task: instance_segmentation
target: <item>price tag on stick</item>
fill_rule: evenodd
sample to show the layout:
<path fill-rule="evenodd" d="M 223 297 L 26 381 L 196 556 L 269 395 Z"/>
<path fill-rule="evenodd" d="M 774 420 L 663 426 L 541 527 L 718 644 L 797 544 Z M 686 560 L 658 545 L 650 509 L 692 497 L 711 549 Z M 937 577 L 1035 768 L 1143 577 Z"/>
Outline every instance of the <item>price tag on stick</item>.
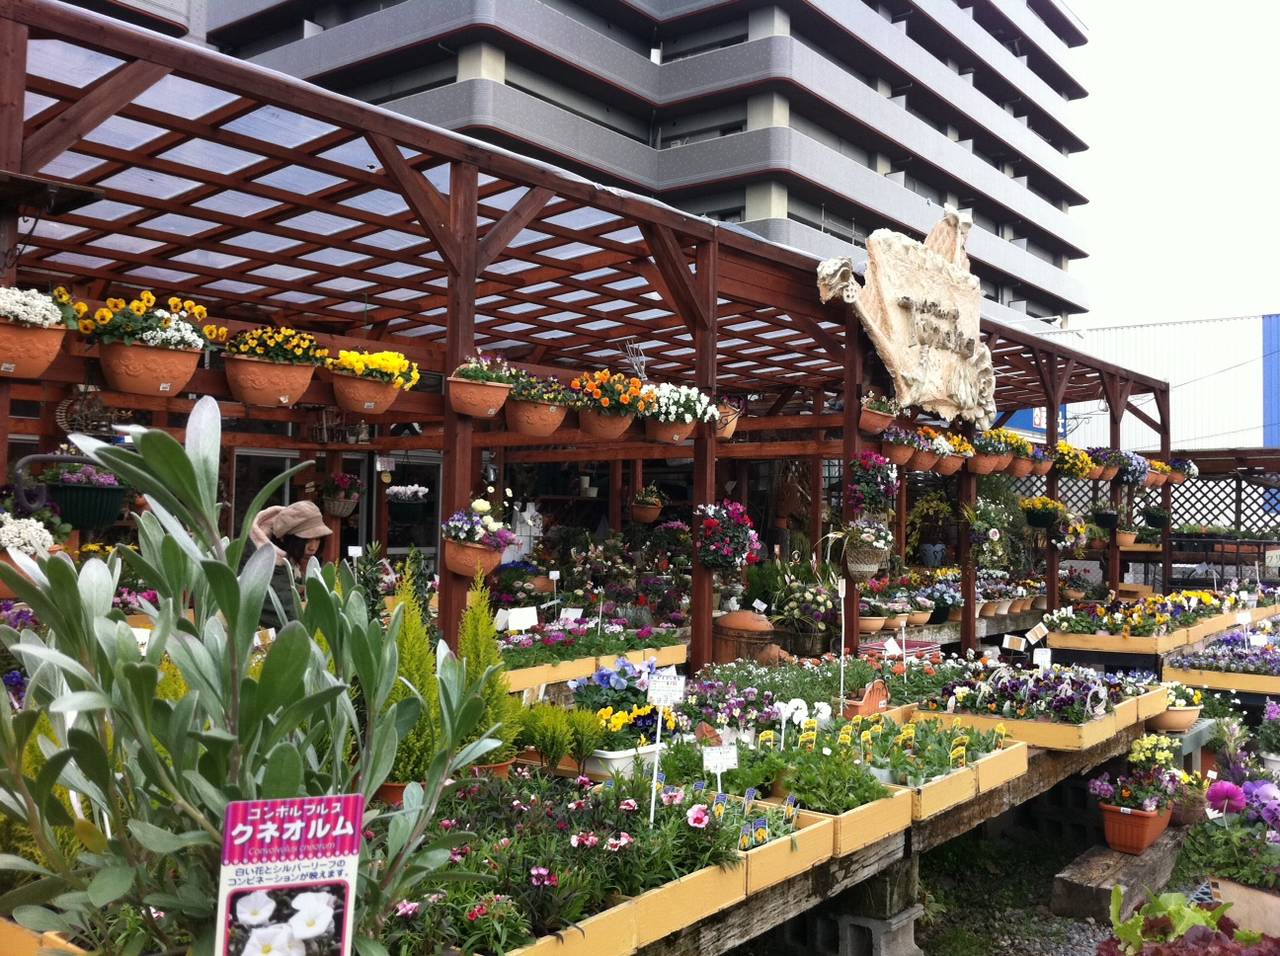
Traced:
<path fill-rule="evenodd" d="M 658 708 L 655 737 L 655 751 L 653 761 L 653 771 L 654 791 L 651 795 L 651 803 L 649 815 L 649 825 L 653 825 L 656 810 L 657 784 L 661 759 L 661 735 L 664 722 L 662 709 L 674 707 L 683 700 L 686 680 L 685 676 L 670 674 L 652 674 L 649 679 L 647 702 Z"/>
<path fill-rule="evenodd" d="M 722 773 L 738 768 L 738 752 L 736 744 L 724 745 L 704 748 L 702 753 L 704 770 L 709 773 L 715 773 L 718 791 L 723 791 Z"/>
<path fill-rule="evenodd" d="M 1048 628 L 1041 622 L 1028 631 L 1025 635 L 1026 640 L 1032 644 L 1036 644 L 1048 634 Z"/>

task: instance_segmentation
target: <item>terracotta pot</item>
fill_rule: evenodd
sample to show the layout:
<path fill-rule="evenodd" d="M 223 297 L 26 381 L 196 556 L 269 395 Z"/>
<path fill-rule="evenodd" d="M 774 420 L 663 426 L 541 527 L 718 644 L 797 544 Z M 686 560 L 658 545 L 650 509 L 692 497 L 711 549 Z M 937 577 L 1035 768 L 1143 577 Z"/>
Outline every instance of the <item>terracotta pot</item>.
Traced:
<path fill-rule="evenodd" d="M 888 702 L 888 693 L 884 680 L 876 679 L 866 686 L 861 697 L 857 699 L 847 698 L 842 703 L 842 716 L 846 719 L 850 719 L 855 716 L 869 716 L 887 708 Z"/>
<path fill-rule="evenodd" d="M 631 506 L 631 517 L 634 522 L 648 524 L 653 522 L 660 516 L 662 509 L 662 505 L 640 504 L 633 502 Z"/>
<path fill-rule="evenodd" d="M 1005 615 L 1009 613 L 1013 601 L 1011 600 L 1003 600 L 996 602 L 996 615 Z"/>
<path fill-rule="evenodd" d="M 1035 463 L 1032 459 L 1015 456 L 1005 471 L 1012 477 L 1025 477 L 1030 475 L 1034 469 Z"/>
<path fill-rule="evenodd" d="M 1099 805 L 1103 813 L 1105 838 L 1108 845 L 1112 850 L 1138 856 L 1152 845 L 1168 826 L 1171 816 L 1170 808 L 1155 812 L 1117 807 L 1104 803 Z"/>
<path fill-rule="evenodd" d="M 1198 719 L 1202 709 L 1201 705 L 1188 707 L 1170 707 L 1160 713 L 1148 718 L 1146 722 L 1148 730 L 1163 731 L 1174 733 L 1181 733 L 1190 729 Z"/>
<path fill-rule="evenodd" d="M 494 418 L 502 408 L 511 389 L 511 385 L 504 383 L 475 381 L 451 376 L 447 378 L 448 384 L 448 397 L 451 407 L 455 413 L 475 418 L 488 419 Z"/>
<path fill-rule="evenodd" d="M 339 408 L 346 412 L 364 415 L 377 415 L 386 412 L 398 398 L 399 390 L 391 383 L 347 374 L 339 372 L 333 372 L 332 384 L 335 401 Z"/>
<path fill-rule="evenodd" d="M 400 806 L 403 802 L 403 793 L 408 783 L 384 782 L 375 793 L 375 799 L 390 806 Z"/>
<path fill-rule="evenodd" d="M 32 328 L 9 322 L 0 321 L 0 377 L 27 378 L 38 378 L 50 367 L 60 351 L 67 329 L 61 326 L 50 328 Z"/>
<path fill-rule="evenodd" d="M 932 615 L 932 611 L 919 611 L 909 614 L 907 624 L 912 627 L 921 626 L 927 624 Z"/>
<path fill-rule="evenodd" d="M 965 457 L 958 455 L 948 455 L 940 457 L 933 470 L 937 474 L 941 476 L 948 476 L 958 472 L 965 462 Z"/>
<path fill-rule="evenodd" d="M 537 575 L 530 578 L 529 583 L 535 593 L 545 594 L 551 593 L 555 590 L 554 583 L 550 577 L 546 575 Z"/>
<path fill-rule="evenodd" d="M 950 609 L 947 615 L 947 621 L 953 623 L 958 623 L 962 621 L 963 611 L 961 607 L 955 607 Z"/>
<path fill-rule="evenodd" d="M 501 779 L 508 779 L 510 769 L 516 759 L 514 754 L 508 761 L 492 764 L 475 764 L 470 767 L 471 775 L 475 777 L 486 776 Z"/>
<path fill-rule="evenodd" d="M 267 361 L 247 356 L 227 356 L 225 370 L 228 386 L 233 396 L 239 401 L 247 405 L 274 407 L 288 407 L 294 404 L 306 390 L 313 378 L 315 366 L 308 364 L 293 364 Z"/>
<path fill-rule="evenodd" d="M 1115 480 L 1119 472 L 1119 465 L 1108 465 L 1106 466 L 1099 466 L 1099 473 L 1098 477 L 1102 480 L 1107 481 Z"/>
<path fill-rule="evenodd" d="M 859 427 L 861 431 L 871 434 L 880 434 L 890 426 L 895 420 L 895 416 L 865 408 L 861 408 L 859 419 Z"/>
<path fill-rule="evenodd" d="M 552 435 L 564 421 L 568 410 L 566 405 L 509 399 L 504 406 L 505 419 L 508 430 L 515 433 L 539 437 L 546 437 Z"/>
<path fill-rule="evenodd" d="M 1080 590 L 1068 589 L 1064 589 L 1062 593 L 1065 598 L 1071 601 L 1078 601 L 1083 600 L 1085 592 Z"/>
<path fill-rule="evenodd" d="M 918 471 L 926 471 L 932 469 L 941 456 L 935 452 L 918 450 L 914 452 L 908 462 L 906 467 L 911 470 Z"/>
<path fill-rule="evenodd" d="M 1033 473 L 1038 476 L 1046 476 L 1052 469 L 1054 463 L 1052 459 L 1047 458 L 1042 461 L 1034 462 Z"/>
<path fill-rule="evenodd" d="M 716 405 L 719 416 L 716 421 L 715 428 L 718 439 L 727 441 L 734 436 L 740 419 L 744 413 L 733 406 L 724 403 Z"/>
<path fill-rule="evenodd" d="M 1181 485 L 1186 479 L 1185 473 L 1173 472 L 1166 476 L 1166 482 L 1171 485 Z"/>
<path fill-rule="evenodd" d="M 487 578 L 501 563 L 502 551 L 489 548 L 479 544 L 445 540 L 444 545 L 444 554 L 445 564 L 449 571 L 468 579 L 474 578 L 477 568 L 482 569 Z"/>
<path fill-rule="evenodd" d="M 979 613 L 980 616 L 986 618 L 994 617 L 998 614 L 999 602 L 995 601 L 987 601 L 982 604 Z"/>
<path fill-rule="evenodd" d="M 621 436 L 630 426 L 633 420 L 632 416 L 628 414 L 620 415 L 607 415 L 591 409 L 584 409 L 579 412 L 579 422 L 581 430 L 589 436 L 602 439 L 615 439 Z"/>
<path fill-rule="evenodd" d="M 1130 546 L 1136 543 L 1137 532 L 1129 531 L 1117 531 L 1116 536 L 1117 544 L 1122 547 Z"/>
<path fill-rule="evenodd" d="M 1013 452 L 1006 452 L 998 456 L 997 470 L 1006 470 L 1012 462 L 1014 457 Z"/>
<path fill-rule="evenodd" d="M 882 443 L 881 454 L 895 465 L 906 466 L 917 451 L 909 446 L 885 442 L 886 443 Z"/>
<path fill-rule="evenodd" d="M 1147 488 L 1152 488 L 1156 486 L 1159 475 L 1153 471 L 1148 471 L 1148 472 L 1143 481 L 1142 487 Z"/>
<path fill-rule="evenodd" d="M 1103 475 L 1104 469 L 1099 465 L 1094 465 L 1086 477 L 1090 480 L 1101 480 Z"/>
<path fill-rule="evenodd" d="M 128 393 L 171 397 L 180 393 L 192 377 L 202 355 L 202 350 L 181 350 L 115 343 L 102 345 L 100 362 L 104 376 L 112 389 Z"/>
<path fill-rule="evenodd" d="M 999 456 L 978 453 L 967 459 L 966 467 L 969 472 L 976 475 L 985 475 L 993 473 L 997 469 L 1000 460 Z"/>
<path fill-rule="evenodd" d="M 1157 488 L 1162 487 L 1166 482 L 1168 476 L 1162 473 L 1150 472 L 1148 474 L 1149 483 L 1148 487 Z"/>
<path fill-rule="evenodd" d="M 688 439 L 696 426 L 696 423 L 676 423 L 662 422 L 653 418 L 645 418 L 644 423 L 646 438 L 650 441 L 662 443 L 678 444 Z"/>

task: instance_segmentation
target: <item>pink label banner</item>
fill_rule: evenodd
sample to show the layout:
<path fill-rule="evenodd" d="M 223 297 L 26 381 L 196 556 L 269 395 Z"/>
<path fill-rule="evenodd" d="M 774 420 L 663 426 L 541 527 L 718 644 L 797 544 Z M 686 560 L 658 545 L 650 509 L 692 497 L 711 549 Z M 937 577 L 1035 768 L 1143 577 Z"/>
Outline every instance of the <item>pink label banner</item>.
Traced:
<path fill-rule="evenodd" d="M 228 805 L 224 825 L 223 865 L 266 863 L 322 857 L 359 856 L 365 800 L 362 794 L 349 794 L 329 797 L 310 797 L 232 802 Z"/>

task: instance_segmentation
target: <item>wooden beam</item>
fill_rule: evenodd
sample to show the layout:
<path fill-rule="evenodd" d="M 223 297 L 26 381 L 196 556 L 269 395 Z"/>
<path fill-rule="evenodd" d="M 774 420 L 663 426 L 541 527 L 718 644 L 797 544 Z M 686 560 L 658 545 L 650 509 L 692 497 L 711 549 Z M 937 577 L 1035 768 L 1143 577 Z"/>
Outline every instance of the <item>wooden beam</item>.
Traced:
<path fill-rule="evenodd" d="M 718 241 L 714 238 L 698 245 L 696 251 L 696 281 L 690 285 L 694 300 L 693 335 L 696 356 L 695 371 L 697 387 L 709 394 L 714 394 L 717 378 L 717 327 L 713 320 L 718 293 Z M 691 614 L 690 673 L 694 673 L 713 660 L 712 615 L 713 571 L 702 564 L 695 554 L 692 585 Z M 694 431 L 693 505 L 714 504 L 717 451 L 717 437 L 714 423 L 699 423 Z M 674 235 L 659 226 L 657 230 L 664 248 L 663 256 L 668 257 L 675 242 Z M 676 258 L 668 261 L 672 267 L 684 259 L 676 245 Z M 678 268 L 685 280 L 689 278 L 688 269 Z"/>
<path fill-rule="evenodd" d="M 554 195 L 552 190 L 542 187 L 529 189 L 503 218 L 491 227 L 480 242 L 477 254 L 477 272 L 483 272 L 489 268 L 522 230 L 537 217 Z"/>
<path fill-rule="evenodd" d="M 1131 401 L 1126 403 L 1126 410 L 1137 418 L 1157 433 L 1161 432 L 1162 428 L 1161 424 L 1146 412 L 1140 408 L 1136 406 Z"/>
<path fill-rule="evenodd" d="M 380 133 L 368 132 L 364 135 L 387 175 L 399 189 L 401 195 L 436 245 L 446 263 L 456 272 L 459 268 L 461 237 L 453 230 L 457 225 L 452 218 L 453 210 L 451 206 L 428 179 L 416 170 L 404 157 L 395 141 Z M 470 232 L 474 236 L 476 223 L 472 222 Z M 474 257 L 475 249 L 469 254 Z"/>
<path fill-rule="evenodd" d="M 994 421 L 993 426 L 994 428 L 1002 427 L 1009 422 L 1015 413 L 1015 410 L 1010 409 L 1000 412 Z"/>
<path fill-rule="evenodd" d="M 27 27 L 8 19 L 0 19 L 0 170 L 15 171 L 20 169 L 23 145 L 28 31 Z M 16 207 L 0 208 L 0 286 L 12 286 L 17 278 L 18 212 Z M 0 423 L 0 444 L 8 444 L 3 430 L 5 425 Z M 5 470 L 0 470 L 0 479 L 5 480 Z M 7 422 L 7 409 L 4 418 L 0 420 Z"/>
<path fill-rule="evenodd" d="M 66 108 L 29 134 L 22 146 L 22 172 L 30 174 L 35 173 L 123 108 L 172 71 L 169 67 L 141 60 L 135 60 L 119 68 L 86 91 Z"/>
<path fill-rule="evenodd" d="M 641 224 L 640 228 L 648 246 L 655 265 L 664 281 L 669 298 L 669 305 L 691 329 L 710 326 L 715 312 L 714 299 L 709 307 L 699 297 L 694 275 L 690 272 L 682 249 L 673 231 L 667 227 L 655 224 Z"/>

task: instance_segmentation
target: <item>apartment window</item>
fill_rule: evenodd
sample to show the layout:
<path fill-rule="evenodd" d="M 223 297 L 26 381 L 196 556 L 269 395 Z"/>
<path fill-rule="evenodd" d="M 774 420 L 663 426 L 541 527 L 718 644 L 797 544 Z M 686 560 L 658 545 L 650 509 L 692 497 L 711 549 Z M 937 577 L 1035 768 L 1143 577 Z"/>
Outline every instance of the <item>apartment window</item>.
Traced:
<path fill-rule="evenodd" d="M 660 148 L 665 149 L 715 139 L 745 131 L 746 127 L 745 120 L 693 130 L 674 132 L 663 136 L 660 142 Z"/>

